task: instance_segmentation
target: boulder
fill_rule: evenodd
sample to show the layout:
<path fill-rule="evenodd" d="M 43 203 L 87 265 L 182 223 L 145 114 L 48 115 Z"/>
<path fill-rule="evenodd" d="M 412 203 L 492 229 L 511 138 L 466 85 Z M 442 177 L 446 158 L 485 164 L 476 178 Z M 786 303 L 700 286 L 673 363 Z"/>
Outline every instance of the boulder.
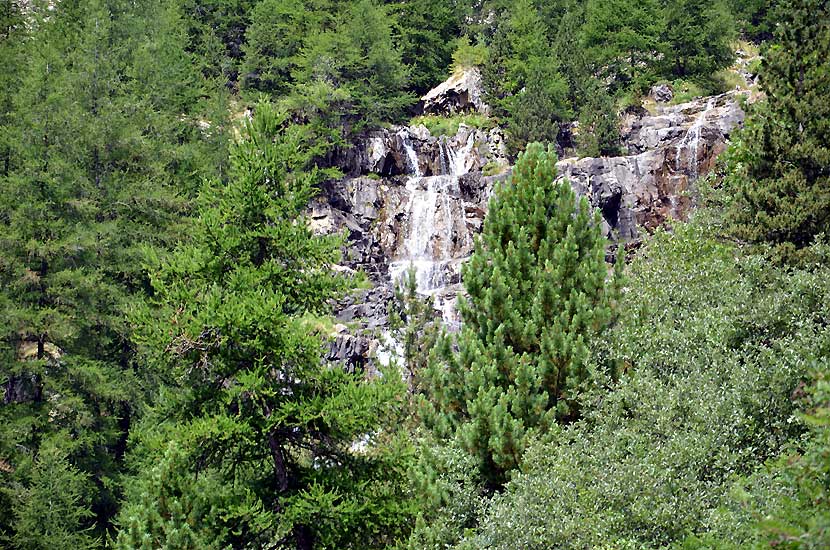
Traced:
<path fill-rule="evenodd" d="M 448 115 L 466 112 L 477 112 L 488 115 L 489 109 L 483 99 L 482 77 L 478 68 L 473 67 L 455 72 L 450 78 L 431 90 L 421 98 L 422 112 L 426 114 Z"/>
<path fill-rule="evenodd" d="M 664 84 L 657 84 L 652 87 L 649 94 L 651 98 L 658 103 L 666 103 L 670 102 L 673 98 L 673 90 L 671 85 L 663 83 Z"/>

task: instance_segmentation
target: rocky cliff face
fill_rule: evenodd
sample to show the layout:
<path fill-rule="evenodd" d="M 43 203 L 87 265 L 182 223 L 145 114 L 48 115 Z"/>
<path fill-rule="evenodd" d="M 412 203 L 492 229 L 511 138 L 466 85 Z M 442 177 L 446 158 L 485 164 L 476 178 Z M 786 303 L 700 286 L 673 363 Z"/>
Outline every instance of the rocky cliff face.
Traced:
<path fill-rule="evenodd" d="M 400 278 L 411 264 L 417 269 L 418 291 L 433 295 L 448 324 L 455 322 L 452 304 L 460 277 L 460 264 L 472 253 L 473 237 L 481 228 L 493 182 L 506 176 L 483 176 L 484 166 L 504 157 L 501 130 L 482 130 L 461 125 L 456 136 L 431 136 L 425 127 L 403 127 L 380 131 L 368 136 L 358 144 L 344 169 L 351 175 L 340 181 L 328 183 L 311 208 L 311 223 L 316 231 L 325 232 L 348 229 L 349 245 L 345 252 L 345 264 L 351 269 L 364 271 L 376 287 L 360 303 L 345 306 L 339 318 L 345 321 L 367 316 L 369 328 L 382 327 L 385 322 L 385 312 L 378 302 L 386 302 L 392 295 L 392 283 Z"/>
<path fill-rule="evenodd" d="M 620 157 L 565 159 L 558 163 L 560 177 L 568 179 L 577 192 L 588 197 L 591 203 L 601 210 L 606 234 L 612 241 L 627 242 L 639 239 L 643 231 L 651 231 L 669 218 L 685 220 L 694 205 L 694 181 L 711 171 L 718 155 L 725 150 L 731 132 L 743 122 L 744 114 L 739 105 L 737 91 L 674 106 L 658 107 L 655 115 L 642 110 L 627 113 L 623 118 L 622 140 L 628 154 Z"/>
<path fill-rule="evenodd" d="M 411 264 L 416 270 L 419 292 L 434 297 L 436 307 L 450 329 L 459 323 L 453 304 L 460 287 L 460 267 L 472 251 L 474 236 L 481 229 L 494 183 L 507 178 L 508 167 L 498 176 L 485 176 L 483 169 L 504 164 L 503 135 L 499 129 L 483 130 L 461 125 L 456 136 L 431 136 L 425 127 L 397 127 L 366 135 L 342 161 L 345 179 L 327 184 L 311 206 L 311 222 L 317 232 L 349 230 L 343 268 L 367 272 L 373 288 L 339 306 L 338 318 L 345 323 L 359 321 L 361 329 L 382 332 L 386 326 L 386 305 L 393 296 L 393 285 Z M 659 106 L 654 114 L 641 110 L 626 113 L 623 124 L 624 157 L 570 158 L 558 162 L 559 174 L 602 212 L 604 233 L 614 242 L 634 242 L 670 218 L 685 219 L 695 203 L 694 182 L 712 169 L 717 155 L 725 149 L 730 133 L 744 120 L 735 92 L 674 106 Z M 342 326 L 329 358 L 362 365 L 377 348 L 377 341 Z"/>

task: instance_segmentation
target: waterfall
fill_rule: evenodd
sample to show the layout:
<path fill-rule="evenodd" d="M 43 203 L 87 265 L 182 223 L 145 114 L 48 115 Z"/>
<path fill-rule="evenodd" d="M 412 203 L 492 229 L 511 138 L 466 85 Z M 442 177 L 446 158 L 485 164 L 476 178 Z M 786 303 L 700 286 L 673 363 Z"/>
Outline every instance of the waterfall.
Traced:
<path fill-rule="evenodd" d="M 416 177 L 421 177 L 421 172 L 418 158 L 409 137 L 403 129 L 397 134 L 401 137 L 401 141 L 403 145 L 409 171 Z"/>
<path fill-rule="evenodd" d="M 464 208 L 461 200 L 460 178 L 470 170 L 470 156 L 475 144 L 475 132 L 470 132 L 464 143 L 457 151 L 445 136 L 438 141 L 438 163 L 440 174 L 423 177 L 419 168 L 418 158 L 409 140 L 403 137 L 402 141 L 410 174 L 405 184 L 408 197 L 407 221 L 403 241 L 394 260 L 390 264 L 390 277 L 394 283 L 400 281 L 411 265 L 416 270 L 417 292 L 436 297 L 436 305 L 443 313 L 445 322 L 453 323 L 454 305 L 448 300 L 441 300 L 438 293 L 450 283 L 450 279 L 457 271 L 459 263 L 467 255 L 459 256 L 457 252 L 470 246 L 473 238 L 467 229 Z"/>
<path fill-rule="evenodd" d="M 716 98 L 710 98 L 705 107 L 698 116 L 683 138 L 679 141 L 675 148 L 675 170 L 679 171 L 683 169 L 681 158 L 683 150 L 689 151 L 689 156 L 687 162 L 687 169 L 691 177 L 695 179 L 698 177 L 698 161 L 699 143 L 702 129 L 705 123 L 707 114 L 715 107 Z"/>

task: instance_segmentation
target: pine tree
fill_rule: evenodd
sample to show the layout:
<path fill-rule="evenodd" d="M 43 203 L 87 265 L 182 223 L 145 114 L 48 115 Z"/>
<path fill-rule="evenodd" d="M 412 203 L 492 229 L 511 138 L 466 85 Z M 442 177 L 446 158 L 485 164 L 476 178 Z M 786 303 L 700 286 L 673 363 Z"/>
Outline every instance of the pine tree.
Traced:
<path fill-rule="evenodd" d="M 800 251 L 812 243 L 819 233 L 826 232 L 830 222 L 830 129 L 826 122 L 830 117 L 830 102 L 826 93 L 830 86 L 830 70 L 826 61 L 830 55 L 830 6 L 823 0 L 791 0 L 781 4 L 775 42 L 765 54 L 761 74 L 761 85 L 768 99 L 751 107 L 746 127 L 728 159 L 726 189 L 737 194 L 728 215 L 732 233 L 739 238 L 755 243 L 769 243 L 780 258 L 789 261 L 799 261 Z"/>
<path fill-rule="evenodd" d="M 13 105 L 14 96 L 20 85 L 20 77 L 23 72 L 24 52 L 24 40 L 28 37 L 21 2 L 6 0 L 0 7 L 0 175 L 7 176 L 11 170 L 12 149 Z"/>
<path fill-rule="evenodd" d="M 258 0 L 182 0 L 178 3 L 187 22 L 187 34 L 189 38 L 188 51 L 195 53 L 199 62 L 199 68 L 208 80 L 221 79 L 222 83 L 234 88 L 237 83 L 240 65 L 244 54 L 245 34 L 250 21 L 251 11 Z"/>
<path fill-rule="evenodd" d="M 406 500 L 394 491 L 397 471 L 394 460 L 378 457 L 371 439 L 381 432 L 384 419 L 392 420 L 393 401 L 403 388 L 398 376 L 367 380 L 363 372 L 350 372 L 324 364 L 321 353 L 332 299 L 354 284 L 330 268 L 339 256 L 340 236 L 314 237 L 303 215 L 318 179 L 316 172 L 300 170 L 308 161 L 306 128 L 288 124 L 287 115 L 262 102 L 232 151 L 232 170 L 228 185 L 214 184 L 205 189 L 191 243 L 181 246 L 172 257 L 159 261 L 153 280 L 152 305 L 135 312 L 136 341 L 151 369 L 167 388 L 156 413 L 144 422 L 146 432 L 158 424 L 187 451 L 193 474 L 206 467 L 221 473 L 223 483 L 244 488 L 248 502 L 235 502 L 228 512 L 243 509 L 251 512 L 231 530 L 247 534 L 233 546 L 350 547 L 358 542 L 368 548 L 405 525 Z M 352 448 L 362 437 L 370 440 L 363 453 Z M 121 525 L 128 529 L 132 520 L 123 517 Z"/>
<path fill-rule="evenodd" d="M 201 470 L 198 475 L 191 474 L 188 454 L 180 448 L 177 440 L 161 442 L 161 450 L 151 463 L 142 466 L 146 468 L 141 477 L 131 479 L 127 486 L 125 500 L 127 504 L 121 511 L 122 528 L 117 535 L 115 547 L 124 550 L 167 548 L 175 548 L 181 550 L 218 550 L 228 535 L 225 525 L 230 522 L 221 516 L 230 514 L 230 510 L 239 500 L 243 500 L 234 487 L 224 484 L 220 473 L 213 470 Z"/>
<path fill-rule="evenodd" d="M 518 160 L 509 181 L 498 188 L 490 206 L 482 234 L 462 275 L 468 298 L 459 300 L 463 323 L 455 352 L 449 339 L 442 340 L 441 359 L 430 367 L 425 416 L 429 424 L 442 437 L 455 437 L 476 460 L 491 488 L 499 488 L 510 471 L 520 465 L 522 452 L 532 436 L 546 434 L 558 420 L 576 416 L 575 395 L 588 376 L 592 341 L 609 324 L 614 288 L 606 281 L 607 271 L 604 259 L 605 241 L 600 232 L 598 213 L 592 213 L 585 198 L 578 200 L 567 181 L 555 183 L 555 153 L 539 144 L 531 144 Z"/>
<path fill-rule="evenodd" d="M 619 120 L 614 99 L 599 82 L 593 81 L 586 85 L 587 89 L 587 100 L 580 114 L 580 121 L 577 143 L 579 154 L 587 157 L 614 156 L 620 154 L 620 139 Z"/>
<path fill-rule="evenodd" d="M 73 49 L 80 58 L 79 29 L 87 28 L 89 44 L 98 38 L 86 25 L 93 14 L 68 2 L 55 13 L 33 13 L 35 34 L 26 46 L 30 64 L 15 100 L 17 139 L 10 173 L 4 179 L 0 207 L 3 213 L 0 243 L 0 277 L 3 362 L 0 367 L 6 406 L 0 408 L 2 453 L 14 472 L 3 483 L 16 492 L 32 483 L 30 463 L 39 456 L 41 442 L 57 434 L 72 434 L 59 439 L 73 464 L 85 472 L 101 477 L 112 474 L 111 466 L 121 433 L 120 420 L 129 401 L 130 370 L 121 370 L 124 349 L 120 331 L 123 326 L 119 306 L 125 295 L 123 287 L 105 275 L 104 265 L 116 272 L 106 235 L 113 221 L 100 210 L 100 202 L 104 191 L 94 179 L 101 167 L 88 143 L 96 137 L 88 121 L 95 116 L 88 109 L 95 72 L 85 72 L 79 58 L 69 57 Z M 106 490 L 96 497 L 97 510 L 105 517 L 112 509 Z"/>
<path fill-rule="evenodd" d="M 401 345 L 401 358 L 409 379 L 410 389 L 417 390 L 420 386 L 428 365 L 429 356 L 440 334 L 440 322 L 437 318 L 432 296 L 425 297 L 417 292 L 416 268 L 412 267 L 405 272 L 403 280 L 399 282 L 395 289 L 394 301 L 390 305 L 389 312 L 390 326 L 393 340 Z"/>
<path fill-rule="evenodd" d="M 757 42 L 768 40 L 772 37 L 772 31 L 775 25 L 774 12 L 774 6 L 778 0 L 729 0 L 728 4 L 736 20 L 741 34 Z"/>

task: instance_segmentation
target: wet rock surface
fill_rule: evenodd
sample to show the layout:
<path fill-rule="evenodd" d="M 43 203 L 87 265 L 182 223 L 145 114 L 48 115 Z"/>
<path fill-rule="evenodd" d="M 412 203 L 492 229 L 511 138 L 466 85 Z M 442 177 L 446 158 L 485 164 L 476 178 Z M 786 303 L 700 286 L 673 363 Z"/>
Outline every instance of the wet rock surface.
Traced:
<path fill-rule="evenodd" d="M 592 204 L 601 210 L 606 235 L 614 241 L 633 241 L 670 219 L 686 220 L 695 203 L 694 181 L 713 170 L 717 156 L 726 149 L 730 133 L 743 122 L 744 114 L 738 103 L 738 93 L 731 92 L 679 105 L 662 107 L 653 115 L 644 111 L 628 114 L 622 136 L 628 155 L 619 157 L 564 159 L 557 164 L 560 177 L 566 177 L 578 193 L 587 196 Z"/>

